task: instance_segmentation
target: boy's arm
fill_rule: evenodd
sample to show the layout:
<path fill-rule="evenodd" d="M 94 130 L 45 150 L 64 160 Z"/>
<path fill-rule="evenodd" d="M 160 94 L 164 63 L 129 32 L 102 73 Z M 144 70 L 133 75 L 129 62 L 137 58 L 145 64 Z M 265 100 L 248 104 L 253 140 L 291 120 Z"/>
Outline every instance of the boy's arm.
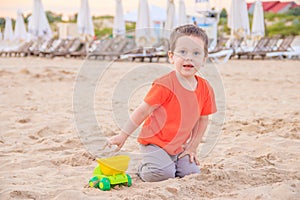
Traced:
<path fill-rule="evenodd" d="M 198 165 L 200 164 L 198 160 L 197 159 L 197 149 L 202 139 L 203 135 L 204 134 L 208 124 L 208 117 L 207 115 L 205 116 L 200 116 L 199 120 L 198 121 L 192 131 L 191 137 L 187 145 L 186 146 L 184 152 L 178 157 L 180 158 L 186 155 L 189 155 L 190 159 L 190 162 L 196 162 L 197 166 Z"/>
<path fill-rule="evenodd" d="M 153 111 L 156 108 L 153 106 L 151 106 L 145 102 L 144 102 L 138 106 L 131 115 L 129 119 L 125 124 L 123 128 L 121 129 L 121 133 L 108 139 L 107 144 L 110 148 L 111 145 L 115 145 L 117 146 L 117 150 L 120 150 L 124 144 L 126 140 L 138 127 Z"/>

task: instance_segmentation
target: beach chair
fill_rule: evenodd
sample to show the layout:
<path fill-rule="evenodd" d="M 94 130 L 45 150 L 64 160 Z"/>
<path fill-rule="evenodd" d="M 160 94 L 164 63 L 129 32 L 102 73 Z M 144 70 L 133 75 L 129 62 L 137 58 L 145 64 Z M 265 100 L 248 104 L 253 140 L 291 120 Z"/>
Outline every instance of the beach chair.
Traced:
<path fill-rule="evenodd" d="M 232 56 L 234 53 L 234 51 L 232 47 L 227 47 L 227 45 L 229 41 L 229 39 L 225 38 L 218 38 L 217 43 L 217 44 L 214 49 L 209 49 L 208 55 L 208 59 L 212 62 L 220 64 L 226 63 Z"/>
<path fill-rule="evenodd" d="M 36 40 L 36 41 L 29 49 L 29 55 L 32 55 L 39 56 L 40 52 L 46 51 L 52 44 L 55 41 L 54 38 L 50 38 L 52 39 L 44 40 L 45 41 Z"/>
<path fill-rule="evenodd" d="M 14 55 L 15 57 L 20 56 L 18 57 L 23 56 L 27 56 L 28 54 L 28 50 L 30 46 L 33 46 L 31 45 L 35 42 L 31 41 L 25 41 L 21 42 L 19 47 L 13 50 L 11 50 L 8 52 L 7 52 L 9 56 L 13 56 Z"/>
<path fill-rule="evenodd" d="M 230 49 L 226 46 L 227 44 L 229 39 L 227 38 L 219 37 L 217 40 L 217 45 L 213 48 L 210 47 L 208 50 L 209 53 L 215 53 L 226 49 Z"/>
<path fill-rule="evenodd" d="M 51 55 L 55 52 L 57 52 L 59 48 L 63 46 L 68 40 L 64 39 L 57 39 L 53 41 L 49 47 L 50 48 L 44 49 L 46 50 L 42 50 L 39 52 L 39 56 L 52 57 Z"/>
<path fill-rule="evenodd" d="M 120 57 L 123 59 L 130 59 L 134 62 L 137 58 L 140 62 L 144 62 L 146 58 L 147 59 L 151 62 L 156 58 L 156 62 L 159 62 L 159 59 L 162 58 L 166 58 L 166 61 L 168 61 L 168 55 L 169 45 L 169 41 L 166 39 L 161 39 L 159 42 L 150 47 L 143 47 L 132 49 L 131 51 L 127 52 Z"/>
<path fill-rule="evenodd" d="M 87 42 L 80 41 L 80 42 L 79 46 L 78 44 L 73 46 L 68 55 L 70 57 L 75 57 L 86 58 L 88 55 L 95 44 L 98 43 L 98 40 L 94 40 L 91 42 L 85 41 Z M 74 50 L 75 49 L 77 50 Z"/>
<path fill-rule="evenodd" d="M 154 45 L 154 47 L 155 51 L 153 52 L 152 53 L 157 60 L 158 63 L 160 59 L 161 58 L 165 58 L 167 63 L 168 61 L 168 52 L 170 47 L 169 40 L 167 39 L 161 39 L 158 43 Z"/>
<path fill-rule="evenodd" d="M 25 41 L 15 40 L 11 41 L 3 41 L 5 42 L 1 44 L 3 45 L 0 52 L 1 56 L 10 56 L 12 55 L 11 52 L 17 51 L 21 48 L 22 48 L 25 43 Z"/>
<path fill-rule="evenodd" d="M 76 39 L 69 39 L 65 40 L 65 42 L 56 50 L 58 51 L 54 51 L 48 55 L 51 57 L 60 56 L 66 56 L 72 52 L 73 52 L 79 47 L 80 43 L 80 39 L 78 38 Z"/>
<path fill-rule="evenodd" d="M 235 52 L 235 55 L 237 55 L 239 60 L 242 56 L 247 56 L 248 58 L 253 55 L 254 58 L 254 53 L 263 52 L 265 52 L 265 47 L 267 44 L 269 40 L 269 38 L 267 37 L 262 37 L 257 43 L 254 48 L 248 48 L 240 49 L 240 51 Z"/>
<path fill-rule="evenodd" d="M 248 58 L 254 59 L 255 56 L 259 56 L 263 59 L 265 58 L 267 53 L 274 51 L 278 48 L 277 45 L 280 38 L 280 36 L 275 36 L 268 38 L 266 43 L 258 48 L 253 48 L 255 49 L 251 52 L 247 53 Z"/>
<path fill-rule="evenodd" d="M 127 45 L 128 41 L 126 38 L 121 37 L 118 37 L 111 39 L 113 41 L 107 41 L 108 43 L 106 46 L 99 51 L 96 51 L 88 54 L 88 58 L 90 58 L 93 56 L 96 58 L 106 59 L 107 57 L 111 60 L 113 60 L 115 58 L 119 59 L 121 55 L 124 54 L 126 45 Z"/>
<path fill-rule="evenodd" d="M 108 51 L 108 50 L 112 44 L 113 43 L 113 39 L 110 38 L 108 39 L 103 40 L 96 44 L 94 48 L 92 50 L 87 56 L 87 58 L 92 58 L 93 56 L 96 60 L 98 57 L 99 56 L 101 56 L 102 52 Z"/>
<path fill-rule="evenodd" d="M 283 39 L 282 40 L 280 44 L 276 49 L 271 52 L 268 52 L 266 55 L 266 57 L 278 57 L 282 59 L 285 56 L 289 58 L 291 58 L 293 56 L 297 55 L 297 50 L 294 49 L 291 45 L 294 40 L 295 36 L 291 36 L 293 35 L 289 36 L 288 36 Z"/>
<path fill-rule="evenodd" d="M 233 49 L 223 49 L 225 50 L 221 50 L 217 52 L 211 53 L 208 54 L 208 59 L 213 62 L 219 64 L 223 64 L 227 62 L 228 62 L 228 61 L 231 57 L 233 55 L 234 51 Z"/>

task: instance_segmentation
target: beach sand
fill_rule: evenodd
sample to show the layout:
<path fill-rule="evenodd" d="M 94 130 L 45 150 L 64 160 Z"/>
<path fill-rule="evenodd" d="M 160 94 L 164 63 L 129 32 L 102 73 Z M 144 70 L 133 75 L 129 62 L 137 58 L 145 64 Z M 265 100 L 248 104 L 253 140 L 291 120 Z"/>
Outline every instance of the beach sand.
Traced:
<path fill-rule="evenodd" d="M 216 66 L 222 77 L 226 99 L 226 115 L 224 124 L 215 148 L 205 157 L 201 159 L 201 174 L 188 176 L 155 183 L 143 183 L 134 172 L 139 161 L 139 156 L 132 156 L 128 172 L 132 177 L 134 183 L 131 187 L 117 186 L 108 191 L 88 187 L 88 181 L 92 176 L 93 168 L 97 165 L 94 153 L 90 151 L 91 146 L 104 142 L 106 137 L 113 135 L 118 129 L 114 121 L 113 109 L 119 110 L 123 108 L 122 101 L 115 97 L 117 108 L 111 106 L 111 85 L 137 66 L 143 65 L 143 63 L 121 62 L 115 63 L 108 75 L 96 89 L 95 98 L 95 116 L 103 132 L 97 133 L 97 128 L 92 128 L 93 136 L 85 138 L 77 132 L 80 121 L 75 121 L 73 103 L 76 77 L 84 64 L 83 60 L 56 58 L 52 59 L 34 58 L 0 58 L 0 122 L 0 162 L 0 199 L 181 199 L 300 199 L 300 103 L 300 76 L 299 61 L 273 60 L 231 60 L 225 64 Z M 135 138 L 129 138 L 122 151 L 138 155 L 138 145 Z M 140 87 L 130 102 L 130 112 L 141 100 L 146 88 Z M 145 79 L 147 74 L 135 73 L 134 79 Z M 99 149 L 99 155 L 103 154 Z"/>

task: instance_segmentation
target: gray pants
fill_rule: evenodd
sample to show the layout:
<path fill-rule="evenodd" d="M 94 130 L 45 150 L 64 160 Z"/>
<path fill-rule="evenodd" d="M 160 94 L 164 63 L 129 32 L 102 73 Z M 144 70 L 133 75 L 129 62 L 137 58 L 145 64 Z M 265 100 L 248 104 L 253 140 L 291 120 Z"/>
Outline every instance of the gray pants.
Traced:
<path fill-rule="evenodd" d="M 200 173 L 200 168 L 194 163 L 196 162 L 191 163 L 188 155 L 178 159 L 178 155 L 169 155 L 166 151 L 159 147 L 155 145 L 141 145 L 142 161 L 141 165 L 140 165 L 138 170 L 138 174 L 143 181 L 151 182 L 162 181 L 171 178 L 179 177 L 183 177 L 187 175 L 192 174 Z"/>

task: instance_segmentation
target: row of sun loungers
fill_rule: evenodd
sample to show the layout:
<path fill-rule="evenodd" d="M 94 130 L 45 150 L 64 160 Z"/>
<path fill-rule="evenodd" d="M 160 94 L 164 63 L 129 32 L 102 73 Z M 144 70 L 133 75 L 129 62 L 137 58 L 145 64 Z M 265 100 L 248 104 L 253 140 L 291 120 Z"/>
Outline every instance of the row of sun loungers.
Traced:
<path fill-rule="evenodd" d="M 18 57 L 21 56 L 42 56 L 46 57 L 63 56 L 70 56 L 74 53 L 78 52 L 79 51 L 83 48 L 84 43 L 83 43 L 78 39 L 74 39 L 70 40 L 66 39 L 49 39 L 51 40 L 43 41 L 21 41 L 18 45 L 10 43 L 4 44 L 2 42 L 2 49 L 0 46 L 0 54 L 2 57 L 7 56 L 5 57 L 12 56 Z M 78 56 L 82 56 L 79 53 Z"/>
<path fill-rule="evenodd" d="M 277 36 L 271 37 L 263 37 L 256 42 L 256 44 L 251 47 L 248 47 L 243 39 L 239 40 L 231 41 L 228 39 L 223 38 L 219 38 L 217 44 L 215 48 L 209 50 L 209 54 L 208 58 L 212 61 L 216 63 L 223 63 L 227 62 L 231 58 L 236 57 L 239 59 L 245 57 L 249 59 L 260 58 L 264 59 L 267 58 L 272 58 L 276 57 L 281 58 L 286 58 L 290 59 L 295 57 L 300 59 L 300 47 L 293 47 L 292 44 L 296 36 L 288 36 L 284 38 Z"/>
<path fill-rule="evenodd" d="M 105 59 L 114 60 L 116 59 L 136 61 L 137 60 L 143 62 L 147 60 L 150 62 L 154 61 L 159 62 L 160 58 L 165 58 L 166 62 L 168 59 L 167 54 L 169 47 L 169 42 L 165 38 L 159 41 L 151 47 L 137 47 L 133 38 L 116 37 L 104 40 L 96 40 L 90 43 L 86 42 L 82 42 L 79 38 L 71 39 L 52 39 L 45 41 L 28 41 L 1 42 L 0 45 L 0 56 L 4 57 L 13 56 L 38 56 L 51 58 L 59 56 L 70 57 L 79 57 L 91 59 Z M 208 59 L 217 63 L 226 63 L 230 58 L 237 57 L 238 59 L 245 57 L 252 59 L 259 57 L 263 59 L 271 57 L 287 58 L 300 57 L 300 48 L 292 47 L 292 43 L 295 37 L 292 35 L 281 39 L 278 35 L 273 37 L 263 37 L 252 47 L 248 47 L 243 44 L 244 40 L 238 40 L 234 41 L 234 44 L 229 40 L 225 38 L 219 38 L 216 46 L 209 50 Z"/>
<path fill-rule="evenodd" d="M 139 48 L 137 47 L 133 38 L 115 37 L 117 38 L 111 38 L 104 40 L 96 40 L 90 43 L 86 42 L 82 42 L 79 38 L 73 39 L 51 39 L 44 41 L 30 41 L 14 42 L 0 43 L 0 56 L 5 57 L 13 56 L 17 57 L 22 56 L 35 56 L 46 57 L 51 58 L 59 56 L 70 57 L 79 57 L 91 59 L 108 59 L 112 60 L 117 59 L 126 59 L 134 61 L 139 59 L 143 62 L 145 58 L 151 59 L 148 61 L 152 62 L 152 58 L 156 58 L 156 61 L 163 57 L 167 57 L 168 46 L 168 42 L 159 42 L 149 49 L 150 48 Z"/>

